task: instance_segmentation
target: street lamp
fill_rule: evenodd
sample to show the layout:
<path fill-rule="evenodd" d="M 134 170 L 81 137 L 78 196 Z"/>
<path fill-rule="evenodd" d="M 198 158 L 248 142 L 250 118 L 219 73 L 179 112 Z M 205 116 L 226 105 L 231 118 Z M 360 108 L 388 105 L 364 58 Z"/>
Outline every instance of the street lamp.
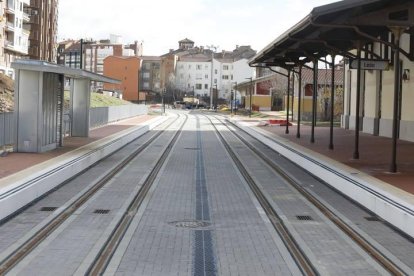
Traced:
<path fill-rule="evenodd" d="M 215 92 L 213 89 L 213 97 L 214 109 L 216 113 L 217 111 L 217 103 L 218 93 L 218 89 L 217 84 L 213 85 L 215 86 Z"/>
<path fill-rule="evenodd" d="M 236 84 L 234 86 L 234 94 L 232 94 L 232 98 L 234 99 L 234 115 L 236 115 L 237 105 L 236 107 L 237 97 L 237 80 L 236 82 L 232 82 L 232 84 Z M 231 106 L 232 106 L 233 109 L 233 101 Z M 232 89 L 233 91 L 233 86 Z"/>
<path fill-rule="evenodd" d="M 195 93 L 194 86 L 192 86 L 192 109 L 194 107 L 194 103 Z"/>
<path fill-rule="evenodd" d="M 162 100 L 163 114 L 165 114 L 165 102 L 164 98 L 166 93 L 166 88 L 163 88 L 162 93 Z"/>
<path fill-rule="evenodd" d="M 245 78 L 250 80 L 249 95 L 249 106 L 250 104 L 249 113 L 249 118 L 251 118 L 252 110 L 252 77 L 248 77 L 250 78 Z"/>

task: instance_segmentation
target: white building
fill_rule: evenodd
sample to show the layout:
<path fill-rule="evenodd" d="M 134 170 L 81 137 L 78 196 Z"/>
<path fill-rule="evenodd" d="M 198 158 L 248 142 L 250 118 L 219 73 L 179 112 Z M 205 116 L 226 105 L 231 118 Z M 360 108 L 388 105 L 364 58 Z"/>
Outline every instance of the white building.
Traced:
<path fill-rule="evenodd" d="M 252 57 L 255 53 L 249 46 L 241 46 L 230 52 L 226 51 L 219 53 L 215 53 L 202 47 L 201 48 L 195 47 L 179 53 L 175 73 L 175 84 L 176 88 L 191 96 L 194 90 L 195 97 L 212 97 L 212 91 L 217 89 L 218 93 L 218 98 L 230 101 L 231 92 L 236 82 L 243 82 L 247 78 L 252 77 L 254 73 L 254 69 L 248 66 L 248 59 Z"/>
<path fill-rule="evenodd" d="M 211 84 L 211 61 L 206 58 L 192 58 L 182 57 L 177 63 L 175 81 L 176 79 L 176 88 L 187 93 L 191 96 L 194 90 L 194 96 L 198 97 L 209 96 Z"/>
<path fill-rule="evenodd" d="M 362 86 L 360 99 L 361 128 L 363 132 L 379 136 L 392 137 L 394 109 L 393 110 L 394 96 L 395 70 L 391 61 L 388 70 L 362 70 L 361 73 Z M 398 135 L 399 139 L 409 141 L 414 141 L 414 109 L 412 108 L 414 100 L 414 95 L 412 92 L 414 88 L 414 62 L 402 54 L 400 54 L 402 77 L 399 81 L 401 89 L 401 98 L 398 104 Z M 356 113 L 357 69 L 351 69 L 348 62 L 345 69 L 344 112 L 342 123 L 343 128 L 355 129 Z M 412 52 L 413 38 L 411 34 L 405 33 L 401 37 L 401 48 L 413 57 L 414 53 Z M 393 59 L 391 51 L 384 51 L 384 47 L 375 42 L 372 47 L 374 53 L 387 60 Z"/>
<path fill-rule="evenodd" d="M 5 34 L 4 35 L 4 51 L 0 52 L 1 56 L 0 71 L 3 73 L 13 77 L 14 74 L 12 69 L 10 68 L 10 64 L 17 58 L 21 58 L 28 54 L 28 45 L 30 30 L 26 29 L 30 20 L 29 15 L 23 11 L 30 5 L 30 0 L 8 0 L 4 2 L 4 13 L 3 17 Z"/>

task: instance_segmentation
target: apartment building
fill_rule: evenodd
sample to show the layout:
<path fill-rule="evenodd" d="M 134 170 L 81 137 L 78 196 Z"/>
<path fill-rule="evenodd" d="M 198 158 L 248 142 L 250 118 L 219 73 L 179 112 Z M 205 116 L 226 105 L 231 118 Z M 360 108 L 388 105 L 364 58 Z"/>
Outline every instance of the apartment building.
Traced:
<path fill-rule="evenodd" d="M 140 69 L 140 78 L 139 82 L 140 86 L 140 96 L 139 101 L 146 101 L 152 99 L 158 95 L 159 95 L 162 89 L 161 86 L 161 58 L 157 56 L 143 56 L 139 58 L 141 59 Z"/>
<path fill-rule="evenodd" d="M 236 46 L 236 49 L 232 51 L 224 51 L 217 53 L 209 49 L 202 47 L 193 47 L 192 41 L 186 39 L 179 42 L 179 49 L 170 52 L 162 57 L 164 66 L 170 65 L 170 69 L 163 68 L 163 78 L 168 77 L 168 80 L 164 79 L 164 83 L 168 83 L 168 81 L 174 79 L 174 90 L 177 90 L 184 94 L 188 94 L 193 91 L 195 97 L 206 99 L 212 95 L 212 91 L 216 92 L 218 98 L 226 101 L 230 100 L 231 91 L 235 83 L 245 81 L 245 78 L 252 77 L 255 71 L 248 65 L 248 60 L 255 55 L 256 51 L 252 50 L 249 46 Z M 171 76 L 171 64 L 175 64 L 175 70 L 173 78 Z"/>
<path fill-rule="evenodd" d="M 29 45 L 28 54 L 30 59 L 43 60 L 50 62 L 57 62 L 57 45 L 58 11 L 58 0 L 30 0 L 29 5 L 25 7 L 25 12 L 30 15 L 30 19 L 26 24 L 27 28 L 30 32 L 29 41 L 30 41 Z"/>
<path fill-rule="evenodd" d="M 10 77 L 14 77 L 14 71 L 10 67 L 11 63 L 17 58 L 24 58 L 28 53 L 29 35 L 31 30 L 27 29 L 27 24 L 30 20 L 29 15 L 25 12 L 30 3 L 29 0 L 8 0 L 1 3 L 4 9 L 3 22 L 4 20 L 3 26 L 4 34 L 2 39 L 4 43 L 4 47 L 1 52 L 1 57 L 0 72 L 9 75 Z"/>
<path fill-rule="evenodd" d="M 123 99 L 130 101 L 139 101 L 139 75 L 140 59 L 134 56 L 126 57 L 110 56 L 104 59 L 104 75 L 121 81 L 121 84 L 114 84 L 104 83 L 104 90 L 112 91 L 121 94 Z"/>

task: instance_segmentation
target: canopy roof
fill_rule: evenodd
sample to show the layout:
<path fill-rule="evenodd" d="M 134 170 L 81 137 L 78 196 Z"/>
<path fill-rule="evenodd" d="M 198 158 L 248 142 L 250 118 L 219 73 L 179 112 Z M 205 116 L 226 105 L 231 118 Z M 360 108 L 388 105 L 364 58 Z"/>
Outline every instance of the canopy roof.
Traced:
<path fill-rule="evenodd" d="M 79 79 L 89 79 L 93 81 L 97 81 L 101 82 L 117 84 L 122 83 L 118 80 L 114 79 L 88 71 L 80 69 L 67 67 L 43 61 L 36 60 L 32 60 L 20 59 L 12 62 L 12 67 L 16 69 L 20 69 L 32 71 L 47 72 L 53 73 L 62 74 L 68 77 Z"/>
<path fill-rule="evenodd" d="M 289 67 L 331 54 L 347 56 L 353 56 L 348 51 L 355 49 L 358 41 L 363 44 L 376 41 L 394 47 L 388 35 L 391 28 L 396 26 L 406 28 L 410 33 L 414 24 L 414 1 L 410 0 L 346 0 L 314 8 L 311 13 L 272 42 L 261 51 L 249 62 L 250 66 L 272 66 Z M 402 50 L 406 57 L 410 54 Z"/>

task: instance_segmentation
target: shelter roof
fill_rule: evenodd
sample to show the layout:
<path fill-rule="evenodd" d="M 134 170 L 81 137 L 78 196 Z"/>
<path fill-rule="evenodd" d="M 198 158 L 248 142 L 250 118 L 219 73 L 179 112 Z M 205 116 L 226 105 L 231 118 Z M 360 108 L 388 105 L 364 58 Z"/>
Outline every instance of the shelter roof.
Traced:
<path fill-rule="evenodd" d="M 389 27 L 398 26 L 409 28 L 414 26 L 414 2 L 411 0 L 346 0 L 314 8 L 310 13 L 295 25 L 273 41 L 248 62 L 252 66 L 277 66 L 286 67 L 310 61 L 315 58 L 319 58 L 331 54 L 337 54 L 347 56 L 352 56 L 349 51 L 356 48 L 356 42 L 359 41 L 363 44 L 374 41 L 378 41 L 378 38 L 383 38 L 382 43 L 392 46 L 388 39 Z"/>
<path fill-rule="evenodd" d="M 61 74 L 65 75 L 65 76 L 77 79 L 89 79 L 95 81 L 118 84 L 122 82 L 118 80 L 84 70 L 75 68 L 67 67 L 43 61 L 35 60 L 20 59 L 12 62 L 12 68 L 25 70 L 32 71 L 45 72 Z"/>

